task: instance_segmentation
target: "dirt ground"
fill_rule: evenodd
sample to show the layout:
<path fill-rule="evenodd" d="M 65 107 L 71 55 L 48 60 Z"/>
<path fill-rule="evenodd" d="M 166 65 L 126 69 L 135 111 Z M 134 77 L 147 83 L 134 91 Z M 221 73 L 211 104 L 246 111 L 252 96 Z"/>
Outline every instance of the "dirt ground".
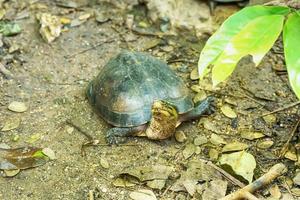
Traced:
<path fill-rule="evenodd" d="M 27 8 L 29 16 L 15 21 L 22 27 L 22 32 L 15 36 L 2 38 L 5 44 L 1 51 L 2 61 L 13 76 L 8 77 L 0 73 L 0 128 L 10 119 L 21 119 L 21 124 L 15 129 L 8 131 L 0 131 L 0 142 L 15 148 L 25 146 L 50 147 L 56 154 L 56 159 L 42 166 L 22 171 L 14 177 L 0 177 L 0 199 L 8 200 L 17 199 L 92 199 L 130 200 L 129 193 L 141 189 L 151 189 L 159 199 L 201 199 L 201 195 L 197 194 L 193 197 L 185 191 L 173 191 L 169 188 L 175 183 L 182 171 L 186 171 L 188 162 L 201 158 L 216 163 L 217 159 L 209 154 L 213 148 L 221 155 L 222 144 L 217 145 L 209 143 L 195 147 L 197 151 L 192 152 L 190 156 L 183 155 L 184 149 L 194 142 L 195 137 L 203 136 L 210 140 L 212 133 L 221 136 L 226 142 L 239 141 L 249 144 L 247 151 L 254 156 L 257 163 L 255 179 L 266 172 L 273 164 L 283 162 L 290 168 L 286 176 L 271 183 L 279 186 L 282 198 L 291 199 L 291 189 L 298 187 L 289 182 L 297 174 L 298 160 L 278 157 L 278 153 L 288 139 L 298 118 L 298 109 L 295 107 L 273 114 L 274 120 L 269 121 L 259 117 L 261 114 L 278 109 L 297 101 L 289 86 L 280 49 L 277 44 L 266 57 L 261 65 L 256 69 L 248 58 L 244 59 L 230 79 L 216 90 L 211 90 L 207 80 L 200 84 L 201 91 L 216 98 L 216 112 L 199 120 L 184 123 L 176 130 L 183 132 L 187 138 L 181 143 L 172 138 L 164 141 L 150 141 L 145 138 L 131 138 L 126 145 L 118 146 L 103 145 L 86 148 L 86 156 L 81 155 L 81 145 L 88 140 L 82 133 L 65 121 L 70 120 L 101 143 L 106 145 L 105 134 L 110 126 L 92 110 L 85 96 L 85 89 L 88 83 L 108 60 L 123 49 L 128 49 L 148 52 L 153 55 L 168 62 L 177 74 L 183 78 L 189 88 L 198 88 L 198 80 L 190 80 L 190 73 L 196 67 L 199 54 L 208 35 L 204 34 L 200 36 L 191 31 L 178 31 L 176 35 L 155 35 L 138 33 L 127 28 L 124 24 L 127 13 L 133 13 L 143 18 L 143 8 L 127 10 L 113 7 L 114 13 L 107 22 L 99 23 L 92 17 L 78 26 L 66 28 L 56 40 L 49 44 L 44 41 L 39 33 L 39 25 L 35 13 L 42 12 L 60 16 L 75 17 L 81 12 L 106 11 L 113 8 L 96 3 L 76 8 L 68 8 L 60 6 L 51 1 L 24 1 L 24 5 L 11 0 L 7 6 L 18 12 Z M 115 178 L 126 169 L 142 165 L 153 166 L 158 164 L 172 166 L 174 170 L 162 189 L 152 189 L 142 182 L 130 187 L 118 187 L 113 184 Z M 12 101 L 24 102 L 29 108 L 26 112 L 16 113 L 6 109 Z M 264 134 L 263 138 L 252 140 L 241 139 L 240 134 L 244 130 L 258 131 Z M 219 107 L 228 102 L 238 115 L 234 120 L 224 116 Z M 264 149 L 257 147 L 258 142 L 266 140 L 275 142 L 272 146 Z M 272 199 L 268 188 L 259 192 L 262 196 Z M 20 48 L 10 54 L 7 49 L 14 44 Z M 227 192 L 237 189 L 229 180 Z M 298 137 L 293 137 L 291 141 L 293 145 L 298 143 Z M 103 167 L 103 159 L 109 167 Z M 190 89 L 193 96 L 198 93 Z M 293 194 L 294 200 L 298 197 Z"/>

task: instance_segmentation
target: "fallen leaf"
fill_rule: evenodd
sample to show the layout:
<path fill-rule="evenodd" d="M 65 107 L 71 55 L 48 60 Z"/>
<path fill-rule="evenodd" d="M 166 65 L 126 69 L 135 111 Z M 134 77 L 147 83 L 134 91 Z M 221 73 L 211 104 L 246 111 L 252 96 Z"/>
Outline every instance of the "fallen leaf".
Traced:
<path fill-rule="evenodd" d="M 274 143 L 272 140 L 264 140 L 266 141 L 261 141 L 257 143 L 257 147 L 261 149 L 267 149 L 271 147 Z"/>
<path fill-rule="evenodd" d="M 213 148 L 209 150 L 209 156 L 210 160 L 214 161 L 218 159 L 219 155 L 219 153 L 215 148 L 214 150 Z"/>
<path fill-rule="evenodd" d="M 206 144 L 208 141 L 206 137 L 201 135 L 202 136 L 197 136 L 194 140 L 194 145 L 199 146 L 203 144 Z"/>
<path fill-rule="evenodd" d="M 232 119 L 237 117 L 237 116 L 236 112 L 228 105 L 226 104 L 222 106 L 221 109 L 222 113 L 227 117 Z"/>
<path fill-rule="evenodd" d="M 17 175 L 20 171 L 20 169 L 15 169 L 11 170 L 4 170 L 5 176 L 8 177 L 13 177 Z"/>
<path fill-rule="evenodd" d="M 213 200 L 220 199 L 226 195 L 227 188 L 228 182 L 220 179 L 215 179 L 217 180 L 211 180 L 213 181 L 209 182 L 208 186 L 204 191 L 202 195 L 202 199 L 209 200 Z"/>
<path fill-rule="evenodd" d="M 190 143 L 186 145 L 182 153 L 183 153 L 183 157 L 186 159 L 187 159 L 192 156 L 195 152 L 196 149 L 194 144 Z"/>
<path fill-rule="evenodd" d="M 204 184 L 212 180 L 217 179 L 222 179 L 222 175 L 217 171 L 208 165 L 204 162 L 200 160 L 193 160 L 188 163 L 186 167 L 187 168 L 186 170 L 181 172 L 181 175 L 179 179 L 174 183 L 170 189 L 171 190 L 176 192 L 181 191 L 186 191 L 190 193 L 191 194 L 193 194 L 196 189 L 199 185 L 199 182 L 203 182 Z M 205 187 L 207 186 L 202 186 Z"/>
<path fill-rule="evenodd" d="M 42 165 L 43 165 L 50 159 L 45 155 L 44 155 L 41 148 L 31 147 L 21 147 L 23 148 L 10 149 L 6 149 L 0 148 L 0 169 L 5 170 L 25 169 L 30 168 L 36 167 Z"/>
<path fill-rule="evenodd" d="M 1 33 L 5 36 L 12 36 L 20 33 L 21 31 L 21 29 L 19 25 L 15 23 L 3 21 L 0 21 L 0 33 Z"/>
<path fill-rule="evenodd" d="M 227 142 L 220 136 L 216 134 L 212 134 L 210 140 L 211 143 L 215 145 L 227 144 Z"/>
<path fill-rule="evenodd" d="M 135 191 L 130 193 L 129 195 L 131 199 L 136 200 L 157 200 L 157 199 L 154 193 L 150 190 L 140 189 L 142 190 Z"/>
<path fill-rule="evenodd" d="M 269 191 L 272 197 L 276 199 L 280 199 L 281 197 L 281 193 L 279 188 L 277 184 L 273 185 L 269 190 Z"/>
<path fill-rule="evenodd" d="M 59 17 L 52 15 L 48 13 L 40 13 L 42 14 L 38 14 L 37 17 L 39 21 L 41 26 L 39 31 L 43 39 L 48 43 L 50 43 L 60 36 L 61 32 L 62 24 Z"/>
<path fill-rule="evenodd" d="M 42 151 L 42 153 L 49 157 L 50 160 L 55 160 L 56 158 L 56 156 L 53 150 L 49 148 L 43 148 Z"/>
<path fill-rule="evenodd" d="M 113 182 L 113 185 L 117 187 L 131 187 L 137 184 L 134 182 L 138 182 L 136 180 L 130 179 L 130 176 L 129 178 L 125 176 L 126 177 L 120 177 L 116 178 Z"/>
<path fill-rule="evenodd" d="M 245 150 L 246 148 L 247 150 L 248 146 L 246 143 L 236 142 L 231 142 L 233 143 L 229 143 L 224 146 L 222 150 L 222 153 L 232 152 Z"/>
<path fill-rule="evenodd" d="M 207 98 L 207 96 L 205 92 L 205 91 L 202 90 L 200 91 L 195 95 L 193 99 L 194 103 L 197 103 Z"/>
<path fill-rule="evenodd" d="M 18 112 L 19 113 L 27 111 L 28 108 L 27 107 L 25 104 L 26 103 L 14 101 L 12 102 L 8 105 L 8 109 L 14 112 Z"/>
<path fill-rule="evenodd" d="M 242 131 L 241 133 L 241 137 L 248 140 L 253 140 L 258 139 L 266 136 L 264 134 L 260 132 L 246 131 Z"/>
<path fill-rule="evenodd" d="M 165 186 L 166 180 L 154 180 L 150 181 L 147 181 L 147 186 L 153 189 L 158 189 L 160 190 Z"/>
<path fill-rule="evenodd" d="M 16 117 L 7 119 L 6 120 L 3 127 L 2 127 L 1 131 L 8 131 L 18 128 L 21 122 L 21 119 Z"/>
<path fill-rule="evenodd" d="M 240 151 L 242 152 L 237 152 L 229 154 L 224 154 L 220 157 L 219 162 L 222 168 L 230 173 L 231 173 L 239 178 L 243 178 L 243 179 L 248 181 L 248 183 L 251 183 L 253 178 L 254 170 L 256 167 L 256 163 L 255 158 L 251 154 L 244 151 Z"/>

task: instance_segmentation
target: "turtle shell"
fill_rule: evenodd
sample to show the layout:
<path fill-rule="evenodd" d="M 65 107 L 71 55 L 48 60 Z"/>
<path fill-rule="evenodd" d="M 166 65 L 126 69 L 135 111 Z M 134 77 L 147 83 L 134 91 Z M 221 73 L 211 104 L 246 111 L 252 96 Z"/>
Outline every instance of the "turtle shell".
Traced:
<path fill-rule="evenodd" d="M 129 127 L 141 125 L 147 123 L 151 117 L 151 106 L 155 100 L 166 100 L 175 106 L 179 114 L 184 113 L 192 109 L 194 105 L 187 88 L 182 80 L 171 70 L 167 64 L 145 53 L 133 52 L 126 52 L 122 52 L 108 62 L 101 70 L 97 77 L 89 83 L 87 90 L 87 95 L 89 100 L 92 105 L 101 116 L 105 120 L 112 125 L 120 127 Z"/>

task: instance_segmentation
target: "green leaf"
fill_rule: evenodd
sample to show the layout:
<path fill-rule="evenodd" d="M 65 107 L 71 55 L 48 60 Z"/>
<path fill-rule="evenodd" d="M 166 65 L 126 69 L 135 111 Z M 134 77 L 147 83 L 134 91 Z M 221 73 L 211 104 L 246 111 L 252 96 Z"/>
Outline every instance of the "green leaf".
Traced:
<path fill-rule="evenodd" d="M 290 15 L 289 16 L 284 26 L 283 35 L 284 51 L 287 69 L 290 83 L 293 90 L 298 98 L 299 100 L 300 98 L 300 16 L 296 13 L 294 13 Z"/>
<path fill-rule="evenodd" d="M 271 15 L 285 15 L 289 13 L 290 9 L 286 7 L 276 6 L 261 6 L 257 6 L 247 7 L 236 13 L 228 18 L 222 25 L 217 32 L 213 34 L 207 42 L 200 55 L 198 65 L 198 69 L 200 77 L 204 77 L 206 68 L 211 64 L 213 64 L 220 55 L 224 50 L 224 49 L 233 37 L 241 31 L 248 23 L 257 18 L 262 16 Z"/>
<path fill-rule="evenodd" d="M 249 23 L 236 35 L 235 35 L 224 49 L 224 50 L 215 62 L 212 71 L 212 78 L 214 86 L 228 78 L 233 71 L 236 65 L 241 58 L 247 55 L 252 55 L 254 63 L 258 65 L 264 56 L 270 49 L 280 34 L 283 26 L 284 19 L 284 15 L 267 15 L 255 19 Z"/>
<path fill-rule="evenodd" d="M 12 36 L 17 34 L 21 32 L 21 29 L 19 25 L 15 23 L 11 22 L 7 22 L 1 21 L 0 24 L 0 33 L 1 33 L 5 36 Z"/>

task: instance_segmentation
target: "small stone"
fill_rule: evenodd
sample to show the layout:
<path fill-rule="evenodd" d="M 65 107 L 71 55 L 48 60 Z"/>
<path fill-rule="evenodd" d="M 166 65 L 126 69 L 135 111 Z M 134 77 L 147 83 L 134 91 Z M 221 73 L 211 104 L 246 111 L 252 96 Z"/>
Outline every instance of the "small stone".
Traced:
<path fill-rule="evenodd" d="M 200 135 L 202 136 L 197 136 L 194 140 L 194 145 L 199 146 L 208 142 L 208 139 L 204 136 Z"/>
<path fill-rule="evenodd" d="M 45 154 L 48 158 L 49 156 L 50 160 L 55 160 L 56 158 L 56 156 L 53 150 L 49 148 L 43 148 L 42 150 L 43 154 Z"/>
<path fill-rule="evenodd" d="M 12 139 L 12 141 L 17 142 L 20 138 L 20 136 L 18 135 L 14 135 Z"/>
<path fill-rule="evenodd" d="M 90 13 L 86 13 L 84 14 L 79 16 L 78 19 L 81 20 L 86 20 L 91 17 L 91 14 Z"/>
<path fill-rule="evenodd" d="M 194 68 L 191 72 L 190 75 L 190 79 L 193 80 L 198 80 L 199 79 L 198 68 Z"/>
<path fill-rule="evenodd" d="M 72 134 L 74 130 L 74 127 L 68 126 L 67 128 L 67 132 L 68 134 Z"/>
<path fill-rule="evenodd" d="M 175 133 L 175 137 L 176 141 L 177 141 L 181 143 L 185 142 L 187 139 L 187 138 L 186 134 L 182 131 L 176 131 Z"/>
<path fill-rule="evenodd" d="M 14 112 L 19 112 L 19 113 L 27 111 L 28 108 L 27 107 L 25 104 L 26 103 L 15 101 L 11 102 L 8 106 L 8 109 Z"/>
<path fill-rule="evenodd" d="M 108 169 L 109 168 L 109 164 L 107 160 L 103 158 L 100 159 L 100 164 L 103 168 Z"/>

